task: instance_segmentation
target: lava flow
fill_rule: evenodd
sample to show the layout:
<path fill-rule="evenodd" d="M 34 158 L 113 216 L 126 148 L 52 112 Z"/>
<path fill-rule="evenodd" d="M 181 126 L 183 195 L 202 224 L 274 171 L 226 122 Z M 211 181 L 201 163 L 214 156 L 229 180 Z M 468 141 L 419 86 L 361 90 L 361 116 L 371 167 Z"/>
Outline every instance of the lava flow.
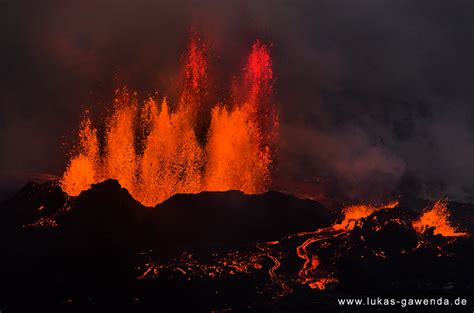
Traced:
<path fill-rule="evenodd" d="M 249 274 L 253 271 L 258 271 L 266 268 L 271 284 L 269 288 L 275 291 L 277 296 L 283 296 L 292 292 L 292 285 L 305 285 L 313 289 L 325 290 L 328 284 L 337 283 L 337 279 L 332 271 L 325 269 L 321 269 L 321 260 L 316 254 L 319 249 L 328 247 L 330 241 L 344 236 L 350 233 L 358 222 L 376 212 L 385 209 L 391 209 L 397 206 L 399 202 L 395 201 L 384 205 L 360 205 L 348 206 L 342 209 L 343 218 L 341 222 L 309 232 L 302 232 L 285 237 L 279 240 L 258 244 L 254 247 L 250 247 L 242 251 L 231 251 L 224 254 L 213 254 L 212 260 L 201 264 L 190 255 L 177 259 L 170 263 L 166 264 L 149 260 L 145 263 L 144 270 L 139 269 L 141 273 L 137 278 L 157 277 L 161 272 L 176 273 L 187 276 L 216 278 L 228 275 L 243 274 Z M 288 273 L 283 271 L 279 273 L 281 265 L 288 262 L 288 258 L 293 258 L 285 251 L 288 245 L 293 247 L 296 245 L 296 256 L 303 261 L 297 273 Z M 270 260 L 273 265 L 266 265 Z M 302 237 L 304 238 L 301 244 Z"/>
<path fill-rule="evenodd" d="M 270 184 L 270 172 L 274 139 L 278 132 L 278 117 L 271 100 L 273 75 L 270 55 L 266 46 L 257 41 L 253 44 L 240 84 L 235 84 L 231 105 L 217 104 L 209 112 L 204 109 L 203 98 L 206 91 L 208 63 L 205 46 L 199 40 L 191 39 L 185 67 L 185 81 L 181 97 L 175 110 L 171 109 L 165 97 L 161 101 L 151 97 L 140 106 L 136 94 L 125 88 L 117 89 L 111 116 L 105 122 L 105 138 L 99 138 L 99 133 L 86 112 L 80 128 L 78 144 L 61 179 L 61 187 L 69 196 L 76 196 L 94 184 L 110 178 L 116 179 L 133 197 L 146 206 L 153 206 L 178 193 L 197 193 L 204 191 L 240 190 L 249 194 L 264 192 Z M 210 115 L 210 124 L 204 132 L 204 139 L 199 137 L 205 114 Z"/>
<path fill-rule="evenodd" d="M 317 230 L 313 232 L 304 232 L 295 235 L 299 237 L 301 236 L 312 235 L 296 248 L 296 252 L 298 257 L 304 260 L 303 265 L 298 274 L 300 282 L 303 284 L 307 284 L 310 288 L 324 290 L 327 284 L 337 282 L 337 279 L 330 277 L 320 277 L 317 272 L 320 261 L 316 254 L 309 251 L 309 246 L 317 242 L 323 241 L 341 236 L 354 229 L 355 226 L 358 221 L 369 216 L 375 212 L 384 209 L 391 209 L 395 207 L 399 204 L 396 200 L 385 205 L 378 206 L 367 204 L 369 205 L 355 205 L 344 207 L 342 210 L 344 217 L 342 221 L 327 228 Z"/>

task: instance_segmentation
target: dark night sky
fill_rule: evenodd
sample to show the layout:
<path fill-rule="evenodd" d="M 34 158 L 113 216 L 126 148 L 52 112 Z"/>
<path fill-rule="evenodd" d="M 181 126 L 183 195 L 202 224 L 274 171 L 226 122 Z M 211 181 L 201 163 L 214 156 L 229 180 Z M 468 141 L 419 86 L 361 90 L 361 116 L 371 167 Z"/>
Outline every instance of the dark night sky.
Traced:
<path fill-rule="evenodd" d="M 410 0 L 389 0 L 227 1 L 144 1 L 107 0 L 103 1 L 0 1 L 1 18 L 0 127 L 0 188 L 4 191 L 16 188 L 37 173 L 60 174 L 65 165 L 67 152 L 74 139 L 83 108 L 91 105 L 96 112 L 102 112 L 118 79 L 145 95 L 156 91 L 171 95 L 175 92 L 181 56 L 185 49 L 191 25 L 210 43 L 217 82 L 238 73 L 250 45 L 256 37 L 271 43 L 276 77 L 276 99 L 281 111 L 282 125 L 279 154 L 279 175 L 292 179 L 316 176 L 333 176 L 348 195 L 364 195 L 375 186 L 388 191 L 408 176 L 423 182 L 422 195 L 445 196 L 474 201 L 474 78 L 473 1 L 449 0 L 414 1 Z M 218 90 L 227 88 L 223 83 Z"/>

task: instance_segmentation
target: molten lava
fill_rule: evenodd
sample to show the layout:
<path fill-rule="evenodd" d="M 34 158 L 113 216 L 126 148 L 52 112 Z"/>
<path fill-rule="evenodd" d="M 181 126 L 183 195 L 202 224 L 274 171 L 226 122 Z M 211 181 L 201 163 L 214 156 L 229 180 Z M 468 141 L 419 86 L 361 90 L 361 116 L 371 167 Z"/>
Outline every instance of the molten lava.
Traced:
<path fill-rule="evenodd" d="M 304 232 L 296 234 L 297 237 L 312 235 L 296 248 L 296 255 L 304 261 L 304 262 L 298 274 L 299 280 L 302 284 L 307 284 L 310 288 L 324 290 L 327 284 L 337 282 L 337 279 L 330 277 L 322 277 L 318 272 L 318 267 L 320 263 L 319 259 L 315 253 L 310 251 L 309 248 L 313 244 L 343 235 L 354 229 L 355 226 L 358 221 L 369 216 L 375 212 L 384 209 L 391 209 L 395 207 L 399 204 L 397 200 L 384 205 L 378 206 L 366 204 L 348 206 L 342 209 L 342 213 L 344 214 L 344 218 L 341 222 L 333 224 L 332 226 L 311 232 Z"/>
<path fill-rule="evenodd" d="M 150 98 L 140 106 L 136 95 L 123 88 L 116 91 L 112 113 L 105 123 L 105 140 L 99 140 L 98 129 L 93 126 L 87 112 L 81 124 L 78 143 L 61 180 L 61 187 L 68 195 L 76 196 L 82 191 L 90 188 L 92 184 L 111 178 L 116 179 L 136 199 L 146 206 L 153 206 L 178 193 L 197 193 L 203 191 L 220 191 L 234 189 L 249 193 L 257 193 L 266 191 L 270 183 L 270 167 L 272 163 L 272 146 L 278 132 L 278 116 L 271 100 L 273 74 L 268 49 L 258 41 L 253 45 L 243 75 L 242 82 L 234 88 L 235 95 L 230 105 L 217 104 L 210 112 L 203 109 L 202 101 L 206 86 L 208 62 L 204 45 L 198 40 L 191 39 L 185 67 L 185 81 L 181 97 L 175 111 L 171 110 L 165 97 L 159 106 L 158 99 Z M 204 140 L 199 140 L 196 130 L 200 127 L 203 114 L 210 114 L 210 122 Z"/>
<path fill-rule="evenodd" d="M 315 290 L 325 290 L 329 285 L 342 282 L 338 268 L 338 261 L 346 253 L 360 253 L 359 257 L 363 260 L 373 255 L 372 261 L 381 264 L 391 257 L 392 252 L 388 252 L 371 242 L 366 241 L 364 234 L 358 231 L 373 231 L 382 236 L 386 226 L 397 224 L 402 229 L 406 229 L 410 235 L 410 239 L 404 242 L 411 246 L 411 219 L 403 215 L 399 217 L 393 216 L 386 220 L 382 217 L 386 214 L 371 216 L 379 211 L 393 209 L 399 205 L 398 200 L 382 205 L 353 205 L 344 207 L 341 211 L 343 217 L 337 222 L 327 227 L 305 232 L 301 232 L 284 237 L 277 240 L 258 244 L 239 250 L 235 250 L 224 253 L 213 253 L 210 260 L 198 261 L 191 256 L 183 257 L 167 263 L 148 260 L 143 268 L 139 268 L 138 279 L 153 278 L 163 275 L 170 277 L 175 273 L 185 276 L 216 279 L 222 278 L 227 279 L 232 275 L 250 275 L 254 272 L 265 272 L 269 280 L 266 291 L 270 293 L 273 299 L 291 294 L 298 286 L 303 285 Z M 417 246 L 410 250 L 428 249 L 436 252 L 439 257 L 450 255 L 443 247 L 422 234 L 429 228 L 435 228 L 435 234 L 443 234 L 443 236 L 461 236 L 466 234 L 458 232 L 447 222 L 448 212 L 445 202 L 438 201 L 431 210 L 427 212 L 417 221 L 412 226 L 420 232 L 420 239 Z M 378 219 L 382 219 L 380 224 L 368 228 L 364 227 L 364 223 L 370 223 Z M 296 255 L 300 260 L 295 271 L 292 267 Z M 400 250 L 400 256 L 411 252 L 405 248 Z M 450 244 L 455 241 L 447 241 L 444 245 Z"/>
<path fill-rule="evenodd" d="M 436 201 L 431 209 L 423 213 L 421 217 L 417 220 L 413 222 L 412 226 L 417 232 L 421 233 L 425 232 L 432 227 L 434 235 L 440 235 L 446 237 L 454 237 L 465 236 L 468 234 L 464 232 L 458 232 L 456 228 L 450 224 L 449 219 L 450 214 L 448 210 L 446 201 L 440 200 Z"/>
<path fill-rule="evenodd" d="M 301 245 L 297 247 L 296 252 L 298 257 L 304 260 L 304 262 L 298 274 L 299 280 L 302 284 L 307 284 L 310 288 L 324 290 L 328 283 L 333 283 L 337 282 L 337 279 L 330 277 L 320 277 L 317 272 L 318 267 L 320 263 L 319 258 L 314 254 L 309 251 L 308 246 L 314 243 L 319 241 L 324 240 L 338 236 L 343 233 L 332 233 L 330 232 L 328 236 L 322 231 L 320 236 L 315 236 L 311 237 L 305 241 Z"/>
<path fill-rule="evenodd" d="M 98 173 L 99 165 L 99 144 L 97 136 L 97 130 L 93 126 L 86 110 L 84 119 L 82 120 L 79 135 L 79 144 L 76 148 L 75 155 L 70 159 L 68 167 L 61 179 L 61 187 L 68 195 L 78 195 L 83 190 L 90 188 L 91 184 L 95 183 L 99 181 Z"/>
<path fill-rule="evenodd" d="M 344 219 L 339 223 L 334 224 L 332 227 L 336 230 L 350 230 L 354 229 L 357 221 L 361 219 L 369 216 L 375 212 L 384 209 L 390 209 L 395 207 L 399 204 L 396 200 L 387 204 L 380 206 L 375 206 L 370 204 L 366 205 L 355 205 L 346 207 L 343 209 Z"/>

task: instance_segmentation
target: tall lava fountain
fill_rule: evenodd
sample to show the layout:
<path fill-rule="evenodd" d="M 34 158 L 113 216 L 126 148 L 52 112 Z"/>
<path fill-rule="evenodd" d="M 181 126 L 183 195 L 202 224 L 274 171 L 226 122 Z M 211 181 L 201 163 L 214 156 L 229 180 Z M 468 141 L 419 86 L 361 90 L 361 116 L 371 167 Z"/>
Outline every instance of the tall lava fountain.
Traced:
<path fill-rule="evenodd" d="M 173 111 L 165 99 L 149 98 L 140 105 L 136 94 L 124 87 L 116 90 L 112 113 L 105 122 L 105 138 L 100 141 L 98 129 L 93 124 L 87 111 L 81 123 L 79 140 L 61 180 L 61 187 L 68 195 L 75 196 L 95 183 L 111 178 L 116 179 L 136 199 L 146 206 L 153 206 L 178 193 L 198 193 L 202 191 L 220 191 L 234 189 L 249 193 L 258 193 L 267 190 L 271 180 L 270 170 L 275 139 L 278 133 L 278 115 L 272 102 L 273 76 L 271 59 L 267 47 L 258 40 L 253 44 L 240 80 L 234 84 L 231 104 L 216 104 L 209 112 L 203 108 L 202 99 L 207 87 L 208 63 L 205 46 L 199 39 L 192 39 L 189 45 L 185 67 L 185 81 L 179 102 Z M 204 129 L 204 140 L 199 140 L 198 135 L 201 130 L 205 113 L 210 115 L 210 125 Z"/>

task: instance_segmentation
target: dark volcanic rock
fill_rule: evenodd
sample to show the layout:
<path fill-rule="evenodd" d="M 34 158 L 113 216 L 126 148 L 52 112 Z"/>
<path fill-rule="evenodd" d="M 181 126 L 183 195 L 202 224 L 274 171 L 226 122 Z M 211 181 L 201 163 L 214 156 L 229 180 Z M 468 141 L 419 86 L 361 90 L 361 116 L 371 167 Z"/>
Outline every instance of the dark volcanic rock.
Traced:
<path fill-rule="evenodd" d="M 101 183 L 92 185 L 91 189 L 84 191 L 77 197 L 76 197 L 71 205 L 71 209 L 65 214 L 58 218 L 59 225 L 67 229 L 79 228 L 83 229 L 86 228 L 92 230 L 108 230 L 122 227 L 128 224 L 134 224 L 140 221 L 145 215 L 149 213 L 149 209 L 143 206 L 132 197 L 126 189 L 122 188 L 117 180 L 107 180 Z"/>
<path fill-rule="evenodd" d="M 74 241 L 79 246 L 86 245 L 86 248 L 91 245 L 96 246 L 121 246 L 125 250 L 136 250 L 143 247 L 142 242 L 146 235 L 143 231 L 142 224 L 146 217 L 150 212 L 150 208 L 146 208 L 134 199 L 126 189 L 122 188 L 116 180 L 107 180 L 101 183 L 93 185 L 90 190 L 83 191 L 80 195 L 72 200 L 67 211 L 59 215 L 56 219 L 59 225 L 60 231 L 70 240 Z"/>
<path fill-rule="evenodd" d="M 149 223 L 152 230 L 152 237 L 155 246 L 164 248 L 171 252 L 186 250 L 210 250 L 224 248 L 234 248 L 256 243 L 274 240 L 297 232 L 313 230 L 320 227 L 328 226 L 332 216 L 330 211 L 317 202 L 310 200 L 304 200 L 288 195 L 273 191 L 257 195 L 246 195 L 239 191 L 229 191 L 225 192 L 205 192 L 198 194 L 184 194 L 176 195 L 155 207 L 151 214 Z"/>
<path fill-rule="evenodd" d="M 382 210 L 358 221 L 354 229 L 344 237 L 338 238 L 334 244 L 337 248 L 335 264 L 338 269 L 342 288 L 359 292 L 363 290 L 377 290 L 408 295 L 407 290 L 425 292 L 420 286 L 441 289 L 455 281 L 457 290 L 463 290 L 465 285 L 463 279 L 455 278 L 461 273 L 472 280 L 472 271 L 460 270 L 462 268 L 467 268 L 467 263 L 474 259 L 474 255 L 471 249 L 462 251 L 458 247 L 472 247 L 473 241 L 469 238 L 460 238 L 444 237 L 440 235 L 433 235 L 433 230 L 420 234 L 413 229 L 412 223 L 420 214 L 401 206 L 393 209 Z"/>
<path fill-rule="evenodd" d="M 33 182 L 29 182 L 23 187 L 12 197 L 8 199 L 0 205 L 0 224 L 2 228 L 7 228 L 9 229 L 21 227 L 23 225 L 35 222 L 42 217 L 48 216 L 62 208 L 66 202 L 67 195 L 63 192 L 58 183 L 58 181 L 50 181 L 42 184 L 40 184 Z"/>
<path fill-rule="evenodd" d="M 99 240 L 102 244 L 121 243 L 125 247 L 137 249 L 152 249 L 159 252 L 161 256 L 175 256 L 184 251 L 208 251 L 221 248 L 235 248 L 254 243 L 272 240 L 300 231 L 306 231 L 329 225 L 332 213 L 316 201 L 305 200 L 273 191 L 257 195 L 247 195 L 238 191 L 216 192 L 205 192 L 198 194 L 178 194 L 153 208 L 145 207 L 138 202 L 115 180 L 107 180 L 101 183 L 93 185 L 91 189 L 83 192 L 78 196 L 68 200 L 56 182 L 41 184 L 29 183 L 11 199 L 2 205 L 3 221 L 11 227 L 18 229 L 22 226 L 36 221 L 49 215 L 53 221 L 57 222 L 59 230 L 68 240 L 89 245 Z"/>

